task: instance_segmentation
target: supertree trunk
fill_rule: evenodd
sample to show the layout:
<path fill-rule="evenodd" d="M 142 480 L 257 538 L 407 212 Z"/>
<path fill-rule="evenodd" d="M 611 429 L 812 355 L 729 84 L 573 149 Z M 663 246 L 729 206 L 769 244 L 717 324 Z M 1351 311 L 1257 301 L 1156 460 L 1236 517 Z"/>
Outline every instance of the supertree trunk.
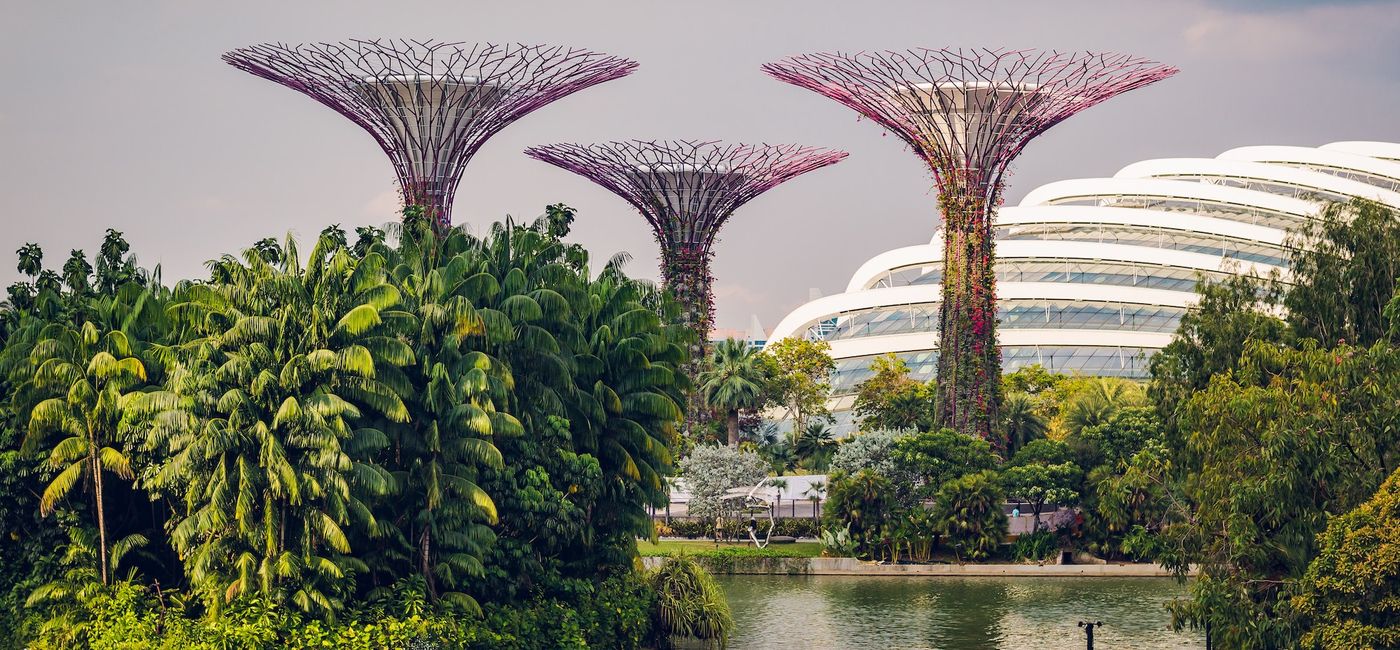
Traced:
<path fill-rule="evenodd" d="M 1000 360 L 996 337 L 997 309 L 994 264 L 994 240 L 990 226 L 1001 193 L 995 182 L 990 188 L 965 174 L 957 174 L 955 178 L 947 178 L 948 184 L 939 199 L 944 231 L 944 270 L 939 324 L 940 340 L 937 379 L 938 385 L 937 418 L 942 425 L 987 439 L 999 447 L 999 437 L 993 434 L 1000 412 Z"/>
<path fill-rule="evenodd" d="M 444 190 L 439 183 L 427 182 L 404 183 L 403 190 L 403 203 L 405 207 L 416 206 L 422 209 L 422 214 L 433 226 L 434 231 L 440 235 L 450 230 L 452 226 L 450 211 L 447 198 L 451 194 Z"/>
<path fill-rule="evenodd" d="M 665 285 L 675 298 L 680 307 L 679 323 L 691 331 L 687 360 L 680 368 L 693 388 L 687 393 L 686 416 L 682 424 L 687 436 L 691 436 L 711 420 L 712 413 L 699 387 L 699 379 L 704 367 L 709 335 L 713 321 L 713 298 L 711 293 L 710 252 L 700 245 L 662 246 L 662 269 Z"/>
<path fill-rule="evenodd" d="M 665 285 L 672 293 L 680 306 L 680 324 L 691 330 L 693 337 L 689 347 L 691 361 L 688 367 L 695 368 L 704 357 L 713 323 L 712 279 L 710 273 L 711 253 L 702 246 L 692 244 L 663 248 L 662 271 Z"/>

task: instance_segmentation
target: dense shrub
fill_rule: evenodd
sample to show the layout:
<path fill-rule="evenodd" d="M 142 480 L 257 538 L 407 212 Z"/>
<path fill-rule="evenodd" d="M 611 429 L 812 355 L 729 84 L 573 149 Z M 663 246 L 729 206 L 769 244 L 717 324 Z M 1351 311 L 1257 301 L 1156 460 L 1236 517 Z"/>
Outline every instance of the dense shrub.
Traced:
<path fill-rule="evenodd" d="M 681 537 L 689 539 L 712 539 L 714 535 L 714 520 L 694 518 L 686 519 L 672 519 L 669 523 L 657 521 L 655 525 L 659 537 Z M 816 538 L 820 535 L 821 520 L 809 518 L 776 518 L 772 536 L 789 536 L 797 538 Z M 766 523 L 760 522 L 758 528 L 761 534 L 767 527 Z M 740 537 L 746 539 L 746 534 Z"/>
<path fill-rule="evenodd" d="M 895 485 L 887 478 L 871 470 L 863 470 L 853 475 L 838 474 L 832 475 L 822 519 L 824 529 L 836 530 L 846 527 L 856 549 L 856 556 L 868 559 L 878 559 L 884 547 L 883 541 L 888 532 L 887 528 L 903 512 Z"/>
<path fill-rule="evenodd" d="M 734 624 L 724 592 L 713 579 L 692 557 L 681 556 L 668 559 L 651 577 L 651 584 L 656 594 L 655 623 L 655 640 L 660 647 L 670 647 L 674 640 L 695 639 L 723 647 L 733 630 Z"/>
<path fill-rule="evenodd" d="M 895 443 L 902 434 L 890 431 L 876 431 L 867 433 L 861 433 L 842 442 L 830 461 L 829 469 L 832 473 L 841 472 L 852 475 L 862 470 L 871 470 L 886 476 L 895 476 L 899 471 L 894 455 Z"/>
<path fill-rule="evenodd" d="M 1006 535 L 1008 523 L 1002 508 L 1005 499 L 995 472 L 988 470 L 974 474 L 970 474 L 944 484 L 936 494 L 934 510 L 942 531 L 948 538 L 948 542 L 959 556 L 975 560 L 987 559 L 996 551 Z"/>
<path fill-rule="evenodd" d="M 420 595 L 351 611 L 334 621 L 312 619 L 259 598 L 241 599 L 214 620 L 195 619 L 175 608 L 170 593 L 159 599 L 139 583 L 123 582 L 100 590 L 74 618 L 83 624 L 65 629 L 54 629 L 29 645 L 36 650 L 85 647 L 97 650 L 257 650 L 279 648 L 302 650 L 330 648 L 353 650 L 377 650 L 385 648 L 465 648 L 485 650 L 537 650 L 641 647 L 650 635 L 655 598 L 652 590 L 638 574 L 630 573 L 595 585 L 578 582 L 578 592 L 568 599 L 538 598 L 519 605 L 488 604 L 481 618 L 430 610 Z"/>
<path fill-rule="evenodd" d="M 1011 556 L 1018 561 L 1033 561 L 1042 562 L 1054 556 L 1059 547 L 1057 535 L 1049 530 L 1043 530 L 1036 532 L 1019 536 L 1013 543 L 1011 547 Z"/>

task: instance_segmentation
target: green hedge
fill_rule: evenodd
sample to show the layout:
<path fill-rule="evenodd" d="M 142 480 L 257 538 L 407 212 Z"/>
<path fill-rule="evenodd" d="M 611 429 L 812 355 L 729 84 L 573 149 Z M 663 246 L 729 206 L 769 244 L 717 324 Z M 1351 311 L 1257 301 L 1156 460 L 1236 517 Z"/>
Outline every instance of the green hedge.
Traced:
<path fill-rule="evenodd" d="M 124 582 L 102 590 L 83 605 L 70 610 L 71 624 L 54 627 L 27 646 L 35 650 L 86 648 L 93 650 L 306 650 L 317 649 L 378 650 L 384 648 L 498 650 L 535 650 L 643 647 L 650 635 L 654 593 L 636 574 L 610 579 L 569 599 L 539 598 L 519 606 L 488 605 L 481 616 L 410 609 L 431 609 L 402 603 L 349 613 L 333 622 L 303 619 L 291 610 L 256 599 L 243 600 L 212 619 L 189 618 L 161 607 L 160 602 L 142 585 Z"/>
<path fill-rule="evenodd" d="M 714 535 L 714 520 L 698 519 L 672 519 L 669 524 L 658 519 L 655 524 L 658 535 L 664 537 L 681 537 L 689 539 L 712 539 Z M 777 519 L 772 534 L 776 536 L 789 536 L 797 538 L 817 538 L 820 533 L 820 520 L 808 518 L 785 518 Z M 741 526 L 737 533 L 739 538 L 747 538 L 746 527 Z M 760 531 L 766 528 L 766 524 L 759 524 Z"/>

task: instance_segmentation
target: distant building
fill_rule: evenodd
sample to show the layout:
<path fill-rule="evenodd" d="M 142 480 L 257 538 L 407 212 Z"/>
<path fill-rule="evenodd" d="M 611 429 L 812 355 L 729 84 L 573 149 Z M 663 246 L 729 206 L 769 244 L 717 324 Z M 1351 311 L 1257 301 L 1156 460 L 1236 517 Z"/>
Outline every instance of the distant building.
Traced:
<path fill-rule="evenodd" d="M 1005 372 L 1038 363 L 1054 372 L 1138 378 L 1147 376 L 1147 360 L 1170 341 L 1183 313 L 1194 303 L 1196 277 L 1217 278 L 1249 272 L 1288 274 L 1288 254 L 1284 245 L 1289 229 L 1315 216 L 1321 203 L 1363 197 L 1400 207 L 1400 143 L 1338 142 L 1318 147 L 1262 146 L 1231 149 L 1214 158 L 1155 159 L 1129 165 L 1110 178 L 1075 179 L 1049 183 L 1030 192 L 1017 206 L 1001 208 L 996 219 L 999 338 Z M 838 433 L 849 431 L 854 389 L 870 375 L 871 360 L 891 351 L 906 361 L 915 379 L 926 381 L 935 376 L 943 243 L 939 232 L 930 243 L 895 249 L 873 257 L 857 270 L 843 293 L 813 299 L 792 311 L 775 328 L 768 340 L 802 336 L 829 341 L 837 367 L 832 382 Z"/>

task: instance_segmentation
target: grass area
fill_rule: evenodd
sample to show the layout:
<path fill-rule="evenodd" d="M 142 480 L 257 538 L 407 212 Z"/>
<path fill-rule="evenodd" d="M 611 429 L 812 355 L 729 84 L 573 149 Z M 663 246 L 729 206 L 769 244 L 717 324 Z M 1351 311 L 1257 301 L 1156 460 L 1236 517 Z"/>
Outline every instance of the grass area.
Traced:
<path fill-rule="evenodd" d="M 821 545 L 817 542 L 802 542 L 783 544 L 772 544 L 760 550 L 748 543 L 718 544 L 710 540 L 661 541 L 656 544 L 643 540 L 638 542 L 639 553 L 643 556 L 670 556 L 684 554 L 725 557 L 773 557 L 800 558 L 817 557 L 821 555 Z"/>

